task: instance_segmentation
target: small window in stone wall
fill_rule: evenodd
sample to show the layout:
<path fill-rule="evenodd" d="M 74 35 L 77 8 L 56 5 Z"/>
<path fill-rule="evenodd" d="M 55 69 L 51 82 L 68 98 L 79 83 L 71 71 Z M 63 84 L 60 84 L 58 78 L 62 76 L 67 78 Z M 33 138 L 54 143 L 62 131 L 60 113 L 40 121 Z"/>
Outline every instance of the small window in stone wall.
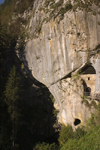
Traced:
<path fill-rule="evenodd" d="M 88 77 L 88 80 L 90 80 L 90 77 Z"/>

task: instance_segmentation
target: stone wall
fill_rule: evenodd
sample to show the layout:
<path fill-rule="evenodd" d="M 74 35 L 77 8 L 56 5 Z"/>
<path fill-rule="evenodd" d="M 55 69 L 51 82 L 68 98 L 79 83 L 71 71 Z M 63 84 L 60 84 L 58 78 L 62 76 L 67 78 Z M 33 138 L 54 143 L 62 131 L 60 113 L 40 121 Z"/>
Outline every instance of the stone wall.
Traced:
<path fill-rule="evenodd" d="M 85 74 L 80 76 L 82 77 L 81 78 L 85 81 L 88 88 L 90 88 L 91 92 L 90 90 L 91 94 L 95 92 L 96 82 L 96 74 L 86 74 L 88 75 Z"/>

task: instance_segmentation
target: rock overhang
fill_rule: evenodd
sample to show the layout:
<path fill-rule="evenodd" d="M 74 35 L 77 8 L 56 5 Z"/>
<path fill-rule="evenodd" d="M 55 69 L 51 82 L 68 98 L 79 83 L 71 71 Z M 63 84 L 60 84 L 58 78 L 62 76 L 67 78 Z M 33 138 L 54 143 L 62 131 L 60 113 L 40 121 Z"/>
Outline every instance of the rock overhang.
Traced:
<path fill-rule="evenodd" d="M 75 84 L 73 80 L 70 76 L 71 73 L 73 75 L 83 67 L 89 62 L 91 62 L 95 69 L 97 74 L 96 83 L 96 91 L 100 89 L 98 84 L 99 76 L 99 72 L 98 68 L 99 62 L 99 53 L 97 58 L 90 57 L 93 51 L 97 51 L 96 47 L 100 44 L 100 27 L 99 23 L 100 18 L 100 14 L 98 13 L 100 8 L 94 5 L 92 9 L 98 11 L 95 16 L 92 12 L 86 12 L 86 10 L 69 11 L 65 13 L 63 19 L 59 21 L 59 16 L 54 19 L 52 18 L 50 21 L 46 22 L 46 18 L 41 26 L 41 15 L 45 17 L 44 11 L 38 12 L 31 18 L 30 23 L 30 33 L 31 35 L 38 31 L 40 31 L 37 35 L 32 37 L 32 39 L 27 42 L 25 49 L 25 58 L 27 62 L 28 67 L 31 71 L 32 75 L 39 81 L 47 86 L 56 99 L 56 105 L 58 110 L 59 107 L 59 122 L 74 124 L 73 123 L 74 118 L 80 119 L 84 122 L 86 118 L 84 116 L 90 117 L 90 112 L 87 108 L 85 113 L 85 106 L 81 104 L 82 99 L 80 95 L 84 94 L 83 93 L 83 89 L 82 84 L 80 80 L 77 80 Z M 79 90 L 79 94 L 77 94 L 75 89 Z M 75 107 L 79 109 L 79 111 L 75 111 Z M 86 112 L 89 112 L 89 115 L 86 115 Z M 74 84 L 74 87 L 70 86 Z M 77 88 L 77 84 L 79 87 L 81 88 Z M 38 7 L 39 9 L 39 2 Z M 70 95 L 67 94 L 70 93 Z M 40 26 L 39 24 L 40 21 Z M 35 30 L 36 27 L 36 32 Z M 95 59 L 95 64 L 94 62 Z M 41 31 L 40 28 L 41 27 Z"/>

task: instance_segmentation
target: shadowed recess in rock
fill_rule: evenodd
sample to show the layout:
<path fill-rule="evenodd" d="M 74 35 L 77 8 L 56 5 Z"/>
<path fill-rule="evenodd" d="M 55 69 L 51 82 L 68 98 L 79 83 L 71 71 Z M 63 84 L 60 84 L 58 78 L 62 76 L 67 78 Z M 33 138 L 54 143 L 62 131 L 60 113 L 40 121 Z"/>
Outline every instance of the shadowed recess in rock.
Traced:
<path fill-rule="evenodd" d="M 81 122 L 81 120 L 77 118 L 76 118 L 74 122 L 75 127 L 76 126 L 80 124 Z"/>
<path fill-rule="evenodd" d="M 86 66 L 81 70 L 82 74 L 96 74 L 96 72 L 93 66 L 89 65 Z"/>

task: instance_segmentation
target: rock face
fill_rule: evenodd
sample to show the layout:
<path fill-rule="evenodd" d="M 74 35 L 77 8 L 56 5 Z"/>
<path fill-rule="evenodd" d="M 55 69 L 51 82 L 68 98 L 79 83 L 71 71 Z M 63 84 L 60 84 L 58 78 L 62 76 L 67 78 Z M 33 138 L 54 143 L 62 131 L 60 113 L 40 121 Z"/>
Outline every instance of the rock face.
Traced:
<path fill-rule="evenodd" d="M 39 7 L 44 5 L 45 1 L 41 0 L 36 0 L 33 8 L 31 11 L 31 15 L 35 8 L 35 13 L 31 17 L 29 26 L 30 30 L 31 39 L 26 43 L 25 49 L 23 53 L 24 68 L 26 63 L 33 76 L 39 81 L 47 86 L 55 98 L 55 106 L 59 112 L 58 115 L 58 121 L 65 124 L 70 124 L 74 126 L 78 125 L 78 120 L 82 125 L 86 119 L 90 117 L 90 114 L 93 109 L 90 111 L 82 102 L 82 97 L 84 93 L 84 88 L 83 84 L 82 77 L 77 78 L 73 78 L 76 72 L 86 65 L 87 62 L 91 62 L 94 67 L 96 71 L 96 86 L 94 86 L 95 92 L 100 90 L 100 85 L 98 82 L 100 74 L 99 64 L 100 60 L 100 56 L 96 53 L 100 50 L 100 9 L 98 6 L 92 5 L 92 12 L 86 12 L 84 8 L 83 10 L 77 9 L 76 11 L 70 10 L 65 13 L 63 18 L 60 20 L 61 15 L 57 15 L 54 19 L 53 17 L 48 21 L 45 20 L 50 14 L 44 12 L 43 7 L 41 11 Z M 95 54 L 98 57 L 94 57 Z M 66 1 L 63 2 L 66 3 Z M 95 14 L 92 13 L 95 12 Z"/>

